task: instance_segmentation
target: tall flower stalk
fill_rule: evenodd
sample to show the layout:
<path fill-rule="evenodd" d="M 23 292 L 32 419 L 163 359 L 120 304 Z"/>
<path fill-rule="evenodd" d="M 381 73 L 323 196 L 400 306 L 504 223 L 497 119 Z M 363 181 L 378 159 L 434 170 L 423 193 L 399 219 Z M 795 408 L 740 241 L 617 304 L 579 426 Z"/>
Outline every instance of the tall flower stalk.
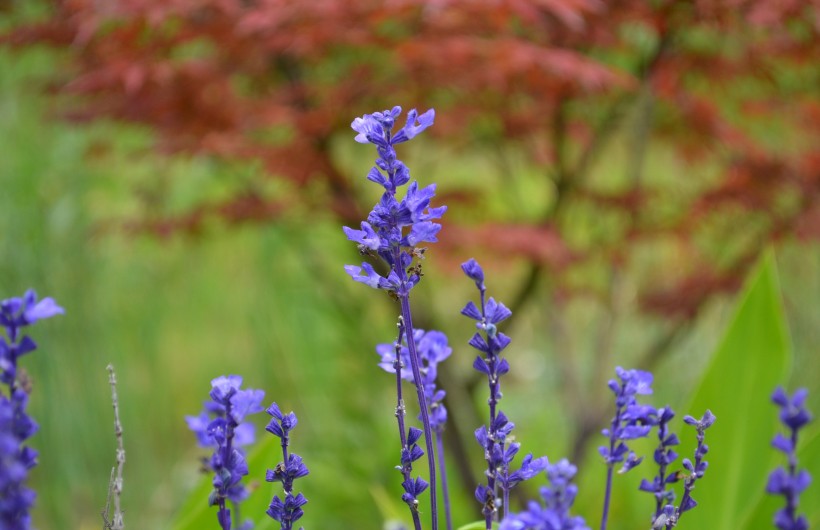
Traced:
<path fill-rule="evenodd" d="M 209 505 L 218 507 L 217 518 L 222 530 L 231 530 L 234 520 L 237 521 L 237 530 L 248 530 L 253 527 L 251 521 L 245 521 L 240 525 L 239 503 L 248 497 L 248 492 L 240 480 L 249 473 L 244 450 L 240 447 L 253 443 L 255 438 L 253 424 L 243 422 L 247 416 L 263 410 L 261 404 L 264 394 L 263 390 L 241 389 L 242 377 L 235 375 L 218 377 L 211 382 L 210 401 L 205 402 L 204 411 L 198 416 L 187 416 L 186 420 L 190 428 L 196 435 L 200 446 L 214 448 L 213 456 L 204 464 L 215 474 L 212 482 L 214 489 L 209 498 Z M 229 500 L 232 504 L 234 514 L 228 507 Z"/>
<path fill-rule="evenodd" d="M 657 435 L 659 443 L 654 452 L 654 460 L 658 467 L 658 473 L 651 482 L 646 479 L 642 480 L 639 489 L 653 494 L 656 502 L 656 507 L 653 517 L 653 525 L 657 522 L 666 520 L 667 515 L 664 514 L 664 508 L 674 502 L 675 494 L 673 490 L 666 488 L 671 484 L 678 482 L 681 475 L 675 472 L 668 472 L 668 467 L 677 459 L 678 455 L 674 449 L 680 442 L 676 434 L 669 431 L 669 423 L 674 417 L 676 413 L 668 406 L 657 410 Z"/>
<path fill-rule="evenodd" d="M 515 424 L 510 422 L 498 406 L 501 396 L 500 377 L 510 371 L 508 360 L 500 357 L 501 353 L 510 343 L 510 338 L 497 330 L 497 325 L 511 316 L 511 312 L 503 303 L 495 301 L 492 297 L 486 300 L 486 288 L 484 282 L 484 272 L 475 259 L 462 263 L 462 270 L 474 282 L 479 291 L 480 307 L 470 300 L 462 310 L 462 314 L 476 321 L 477 331 L 468 343 L 483 354 L 476 357 L 473 367 L 487 377 L 489 392 L 489 422 L 475 430 L 476 439 L 483 449 L 487 468 L 485 472 L 487 484 L 479 484 L 475 491 L 475 497 L 481 504 L 487 530 L 491 530 L 493 522 L 499 519 L 499 503 L 504 515 L 509 513 L 509 493 L 518 484 L 545 470 L 548 464 L 546 457 L 533 459 L 531 453 L 526 456 L 518 470 L 511 471 L 510 466 L 520 448 L 520 444 L 512 441 L 511 433 Z"/>
<path fill-rule="evenodd" d="M 669 504 L 665 508 L 665 515 L 667 516 L 666 529 L 669 530 L 674 527 L 681 518 L 682 514 L 696 507 L 698 503 L 692 498 L 692 493 L 698 480 L 702 479 L 708 466 L 705 457 L 709 450 L 708 446 L 705 442 L 705 431 L 715 423 L 716 417 L 708 408 L 700 420 L 688 415 L 683 418 L 686 424 L 694 427 L 697 432 L 697 444 L 693 461 L 685 457 L 682 463 L 687 473 L 684 479 L 684 493 L 677 508 L 672 512 Z"/>
<path fill-rule="evenodd" d="M 27 413 L 28 398 L 31 388 L 30 381 L 19 371 L 18 362 L 20 357 L 35 350 L 37 346 L 33 339 L 21 333 L 22 329 L 40 320 L 64 313 L 51 297 L 37 301 L 37 294 L 30 289 L 23 297 L 11 298 L 0 302 L 0 323 L 6 331 L 6 338 L 0 337 L 0 382 L 6 385 L 8 394 L 0 393 L 0 527 L 4 530 L 28 530 L 31 524 L 30 511 L 36 496 L 34 491 L 26 487 L 25 483 L 29 470 L 37 464 L 37 451 L 23 444 L 39 429 L 36 423 Z"/>
<path fill-rule="evenodd" d="M 393 135 L 396 118 L 401 114 L 401 107 L 397 106 L 390 110 L 368 114 L 354 120 L 350 126 L 358 133 L 355 140 L 360 143 L 370 143 L 376 146 L 378 157 L 366 178 L 382 186 L 384 190 L 380 200 L 370 213 L 367 220 L 361 223 L 361 230 L 343 227 L 348 239 L 357 243 L 361 254 L 380 258 L 389 268 L 386 276 L 380 275 L 367 261 L 360 266 L 349 265 L 344 268 L 352 278 L 371 287 L 388 291 L 393 298 L 399 301 L 412 374 L 422 419 L 430 480 L 431 524 L 433 530 L 438 528 L 435 451 L 432 436 L 432 431 L 415 337 L 409 297 L 411 289 L 420 281 L 422 274 L 420 261 L 426 249 L 418 245 L 425 242 L 437 242 L 436 235 L 442 226 L 431 221 L 440 218 L 446 210 L 446 206 L 428 208 L 435 193 L 435 183 L 420 189 L 416 181 L 409 183 L 404 199 L 398 200 L 396 196 L 398 188 L 410 182 L 410 173 L 406 165 L 397 158 L 394 145 L 410 140 L 432 124 L 435 114 L 432 109 L 419 116 L 415 109 L 408 112 L 406 124 Z"/>
<path fill-rule="evenodd" d="M 599 447 L 599 452 L 603 457 L 607 465 L 606 487 L 600 529 L 605 530 L 607 525 L 612 489 L 613 472 L 616 463 L 623 463 L 619 473 L 625 473 L 639 465 L 642 459 L 629 449 L 627 441 L 648 436 L 652 427 L 656 423 L 657 411 L 649 405 L 642 405 L 637 402 L 637 396 L 651 394 L 653 377 L 651 373 L 639 370 L 626 370 L 617 366 L 616 373 L 621 382 L 613 379 L 608 382 L 608 386 L 615 396 L 616 411 L 609 428 L 602 431 L 603 435 L 608 437 L 609 445 Z"/>
<path fill-rule="evenodd" d="M 436 456 L 441 483 L 447 529 L 452 529 L 452 523 L 443 444 L 443 435 L 447 417 L 447 411 L 443 401 L 446 394 L 444 390 L 438 388 L 437 383 L 438 364 L 448 358 L 452 352 L 445 334 L 439 331 L 416 329 L 414 333 L 420 362 L 420 368 L 431 426 L 435 436 L 437 452 Z M 399 334 L 394 344 L 380 344 L 375 348 L 381 359 L 379 366 L 388 372 L 396 374 L 397 401 L 396 412 L 402 444 L 402 464 L 399 470 L 403 473 L 405 492 L 405 502 L 409 505 L 414 518 L 414 525 L 418 525 L 417 502 L 414 492 L 417 488 L 416 483 L 408 481 L 413 462 L 421 457 L 423 453 L 414 442 L 419 438 L 411 433 L 405 436 L 404 425 L 405 409 L 401 384 L 402 380 L 414 381 L 412 372 L 409 368 L 410 356 L 404 335 L 405 331 L 401 316 L 398 323 Z M 418 436 L 422 434 L 420 430 L 416 429 Z M 423 481 L 424 490 L 428 484 Z"/>
<path fill-rule="evenodd" d="M 776 512 L 774 519 L 775 526 L 780 530 L 808 530 L 808 520 L 797 512 L 800 494 L 811 484 L 811 475 L 804 469 L 798 469 L 796 452 L 799 430 L 811 421 L 812 417 L 804 404 L 808 395 L 807 389 L 799 389 L 790 397 L 782 387 L 778 387 L 772 395 L 772 400 L 780 409 L 779 418 L 788 431 L 788 437 L 779 432 L 772 441 L 773 447 L 785 454 L 788 461 L 787 468 L 779 467 L 770 474 L 766 488 L 767 493 L 784 497 L 786 506 Z"/>
<path fill-rule="evenodd" d="M 266 481 L 282 483 L 284 493 L 284 500 L 275 495 L 266 513 L 272 518 L 280 523 L 281 530 L 292 530 L 293 524 L 304 515 L 302 508 L 308 501 L 301 492 L 293 496 L 293 482 L 297 479 L 308 475 L 309 471 L 300 456 L 289 451 L 290 431 L 294 429 L 298 423 L 298 419 L 294 413 L 283 414 L 275 401 L 266 411 L 272 418 L 265 430 L 280 438 L 283 457 L 282 461 L 276 465 L 273 470 L 268 470 L 266 474 Z"/>

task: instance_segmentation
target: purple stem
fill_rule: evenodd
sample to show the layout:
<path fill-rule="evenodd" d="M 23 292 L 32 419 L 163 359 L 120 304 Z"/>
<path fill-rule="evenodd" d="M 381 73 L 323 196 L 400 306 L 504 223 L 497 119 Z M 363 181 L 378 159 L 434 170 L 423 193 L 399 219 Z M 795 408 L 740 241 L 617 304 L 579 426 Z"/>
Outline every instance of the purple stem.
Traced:
<path fill-rule="evenodd" d="M 405 412 L 405 407 L 403 398 L 401 374 L 402 365 L 401 360 L 401 342 L 404 331 L 403 319 L 400 316 L 398 325 L 399 333 L 395 345 L 395 355 L 394 368 L 396 375 L 397 401 L 395 415 L 397 419 L 402 449 L 410 450 L 407 446 L 405 424 L 404 420 Z M 410 511 L 412 516 L 415 530 L 421 530 L 421 525 L 418 511 L 410 507 Z M 411 477 L 410 473 L 412 469 L 402 466 L 402 474 L 405 481 L 409 481 Z"/>
<path fill-rule="evenodd" d="M 613 465 L 611 462 L 608 466 L 606 487 L 604 504 L 601 527 L 601 530 L 605 530 L 608 516 L 610 500 L 613 471 Z"/>
<path fill-rule="evenodd" d="M 613 471 L 614 467 L 614 462 L 608 461 L 607 466 L 608 466 L 604 504 L 603 509 L 601 525 L 601 530 L 605 530 L 607 523 L 609 511 L 612 486 Z M 610 440 L 609 457 L 610 459 L 615 450 L 616 439 L 615 436 L 616 431 L 620 422 L 620 416 L 622 412 L 622 407 L 618 406 L 610 427 Z"/>
<path fill-rule="evenodd" d="M 439 468 L 442 486 L 447 530 L 452 530 L 452 521 L 449 494 L 445 462 L 445 458 L 443 444 L 443 431 L 439 428 L 436 432 L 437 454 Z"/>
<path fill-rule="evenodd" d="M 399 295 L 401 305 L 402 315 L 405 327 L 405 336 L 409 352 L 416 391 L 422 419 L 430 479 L 431 517 L 431 524 L 432 530 L 437 530 L 438 526 L 437 513 L 436 474 L 435 454 L 433 445 L 432 434 L 423 383 L 420 372 L 420 362 L 414 339 L 412 319 L 409 301 L 409 294 Z M 398 256 L 398 248 L 394 253 L 396 257 L 395 264 L 401 263 Z M 405 278 L 405 271 L 400 270 L 400 277 Z"/>

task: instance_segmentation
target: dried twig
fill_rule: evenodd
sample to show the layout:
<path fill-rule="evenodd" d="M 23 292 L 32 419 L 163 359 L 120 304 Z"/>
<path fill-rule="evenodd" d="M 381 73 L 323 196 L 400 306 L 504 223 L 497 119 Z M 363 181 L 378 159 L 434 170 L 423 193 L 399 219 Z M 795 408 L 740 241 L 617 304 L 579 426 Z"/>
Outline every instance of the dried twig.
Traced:
<path fill-rule="evenodd" d="M 111 387 L 115 426 L 115 434 L 117 442 L 116 461 L 116 466 L 112 468 L 108 491 L 108 495 L 105 507 L 102 512 L 102 516 L 104 525 L 103 530 L 124 530 L 124 525 L 123 514 L 121 508 L 121 496 L 123 485 L 123 479 L 122 474 L 125 461 L 125 452 L 123 444 L 123 432 L 119 416 L 118 399 L 116 389 L 116 378 L 113 366 L 110 363 L 107 367 L 109 375 L 109 383 Z M 109 520 L 112 496 L 113 498 L 114 511 L 111 520 Z"/>

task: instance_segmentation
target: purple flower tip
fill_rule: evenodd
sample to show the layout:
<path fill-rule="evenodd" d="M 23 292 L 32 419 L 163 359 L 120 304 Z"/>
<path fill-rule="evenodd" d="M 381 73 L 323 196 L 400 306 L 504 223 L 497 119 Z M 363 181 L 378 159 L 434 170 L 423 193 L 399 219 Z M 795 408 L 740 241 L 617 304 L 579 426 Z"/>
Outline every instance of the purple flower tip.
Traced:
<path fill-rule="evenodd" d="M 474 281 L 479 289 L 482 289 L 484 284 L 484 275 L 483 271 L 481 267 L 475 259 L 471 258 L 471 259 L 461 265 L 461 267 L 465 274 Z"/>

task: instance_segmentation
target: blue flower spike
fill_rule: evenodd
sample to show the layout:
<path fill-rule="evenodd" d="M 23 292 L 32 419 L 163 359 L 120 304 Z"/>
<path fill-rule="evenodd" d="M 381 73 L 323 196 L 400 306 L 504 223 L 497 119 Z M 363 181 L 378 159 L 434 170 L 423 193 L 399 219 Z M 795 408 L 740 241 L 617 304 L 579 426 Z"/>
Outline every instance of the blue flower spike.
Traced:
<path fill-rule="evenodd" d="M 28 290 L 23 297 L 14 297 L 0 302 L 0 324 L 5 330 L 5 337 L 0 336 L 0 383 L 7 386 L 7 395 L 0 391 L 0 528 L 12 530 L 27 530 L 31 524 L 30 510 L 36 498 L 35 492 L 26 486 L 28 471 L 37 465 L 38 452 L 24 443 L 38 431 L 38 424 L 26 413 L 32 384 L 18 368 L 19 358 L 37 349 L 37 345 L 33 339 L 21 333 L 22 329 L 42 320 L 65 312 L 52 298 L 48 297 L 39 300 L 34 290 Z"/>
<path fill-rule="evenodd" d="M 240 524 L 239 504 L 248 497 L 248 492 L 240 480 L 249 473 L 243 446 L 254 443 L 255 438 L 253 425 L 245 422 L 246 416 L 263 411 L 261 403 L 264 398 L 264 390 L 242 389 L 242 377 L 235 375 L 217 377 L 211 381 L 210 401 L 205 402 L 204 410 L 199 416 L 187 416 L 186 420 L 201 446 L 213 449 L 213 454 L 204 466 L 215 474 L 212 483 L 214 488 L 209 498 L 209 505 L 218 507 L 217 518 L 222 530 L 231 530 L 235 521 L 239 530 L 246 530 L 252 528 L 251 522 L 247 520 Z M 228 502 L 232 504 L 233 512 L 228 506 Z"/>
<path fill-rule="evenodd" d="M 780 530 L 808 530 L 808 522 L 806 517 L 797 513 L 801 493 L 807 489 L 811 482 L 811 475 L 804 469 L 799 469 L 796 453 L 799 431 L 812 420 L 812 415 L 805 406 L 808 393 L 807 389 L 799 389 L 790 397 L 782 387 L 777 387 L 772 396 L 772 401 L 780 408 L 779 419 L 788 432 L 787 436 L 779 432 L 772 441 L 773 447 L 786 455 L 788 462 L 788 467 L 778 467 L 769 475 L 766 492 L 773 495 L 780 495 L 784 497 L 786 504 L 783 508 L 777 511 L 774 517 L 774 524 Z"/>
<path fill-rule="evenodd" d="M 272 470 L 267 470 L 265 480 L 268 482 L 281 483 L 284 491 L 284 499 L 274 496 L 266 513 L 270 517 L 280 523 L 280 530 L 291 530 L 294 523 L 300 519 L 304 514 L 302 507 L 308 502 L 302 493 L 293 494 L 293 482 L 297 479 L 310 474 L 308 469 L 299 455 L 289 452 L 288 448 L 290 444 L 290 432 L 298 425 L 298 420 L 293 411 L 285 415 L 275 401 L 266 411 L 272 418 L 266 427 L 267 431 L 280 439 L 283 458 Z"/>
<path fill-rule="evenodd" d="M 343 231 L 349 240 L 356 243 L 360 255 L 383 261 L 387 271 L 381 273 L 370 263 L 345 266 L 345 271 L 355 281 L 376 289 L 384 290 L 401 305 L 400 324 L 403 331 L 397 343 L 405 342 L 407 351 L 406 360 L 400 351 L 394 359 L 388 359 L 379 351 L 388 370 L 393 362 L 404 365 L 394 370 L 398 377 L 409 368 L 420 409 L 429 474 L 431 529 L 438 530 L 436 462 L 433 434 L 447 417 L 441 401 L 444 396 L 431 382 L 429 365 L 427 375 L 423 374 L 423 362 L 413 325 L 409 299 L 410 292 L 420 281 L 423 276 L 421 261 L 426 250 L 423 243 L 435 243 L 442 225 L 435 222 L 446 212 L 447 206 L 432 207 L 431 202 L 435 195 L 436 184 L 423 187 L 411 180 L 409 168 L 397 158 L 396 145 L 413 139 L 433 124 L 436 112 L 431 109 L 421 114 L 414 109 L 408 112 L 403 126 L 393 132 L 403 110 L 397 105 L 392 109 L 356 117 L 351 124 L 357 142 L 375 145 L 378 157 L 365 178 L 383 187 L 382 195 L 365 220 L 356 228 L 344 227 Z M 409 505 L 416 529 L 420 530 L 416 496 L 425 489 L 407 475 L 403 482 L 405 502 Z M 397 417 L 401 408 L 399 432 L 404 452 L 410 449 L 406 441 L 407 433 L 403 424 L 403 405 L 399 383 Z M 446 480 L 442 477 L 445 505 L 448 505 Z M 407 185 L 403 198 L 397 197 L 398 189 Z M 449 526 L 449 508 L 447 516 Z"/>

